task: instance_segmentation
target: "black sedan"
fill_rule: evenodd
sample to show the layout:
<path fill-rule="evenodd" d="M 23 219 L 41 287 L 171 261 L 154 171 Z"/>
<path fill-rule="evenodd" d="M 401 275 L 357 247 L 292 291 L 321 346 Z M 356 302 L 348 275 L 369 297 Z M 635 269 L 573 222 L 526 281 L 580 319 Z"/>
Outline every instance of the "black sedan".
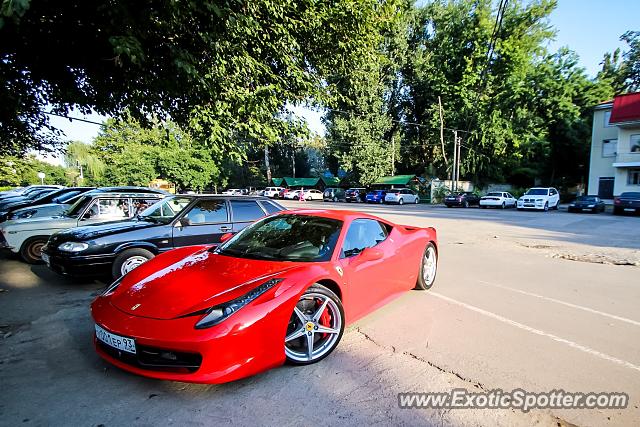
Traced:
<path fill-rule="evenodd" d="M 261 197 L 198 195 L 177 195 L 166 198 L 143 211 L 136 219 L 80 227 L 59 232 L 51 236 L 43 251 L 45 260 L 50 268 L 59 273 L 74 276 L 95 276 L 110 271 L 114 279 L 127 273 L 158 254 L 174 248 L 191 245 L 220 243 L 222 236 L 229 233 L 236 233 L 257 219 L 285 209 L 274 201 Z"/>
<path fill-rule="evenodd" d="M 33 199 L 26 198 L 18 200 L 6 205 L 0 209 L 0 222 L 6 221 L 11 214 L 15 211 L 22 208 L 36 206 L 53 203 L 58 204 L 64 204 L 74 197 L 95 189 L 95 187 L 67 187 L 48 192 L 48 190 Z"/>
<path fill-rule="evenodd" d="M 579 197 L 568 206 L 568 212 L 588 212 L 597 213 L 605 211 L 605 203 L 600 197 L 591 195 L 586 195 Z"/>
<path fill-rule="evenodd" d="M 480 207 L 480 197 L 472 192 L 460 192 L 456 194 L 450 194 L 444 198 L 444 204 L 449 208 L 456 206 L 460 206 L 466 208 L 475 205 Z"/>
<path fill-rule="evenodd" d="M 614 207 L 613 214 L 618 215 L 625 213 L 636 213 L 640 212 L 640 192 L 625 192 L 614 198 Z"/>

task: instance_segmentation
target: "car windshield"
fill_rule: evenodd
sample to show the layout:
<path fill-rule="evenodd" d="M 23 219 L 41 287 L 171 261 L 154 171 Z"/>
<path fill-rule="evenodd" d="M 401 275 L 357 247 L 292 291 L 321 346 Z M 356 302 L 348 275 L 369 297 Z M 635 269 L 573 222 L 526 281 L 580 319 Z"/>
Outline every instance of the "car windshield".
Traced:
<path fill-rule="evenodd" d="M 72 217 L 77 217 L 92 199 L 92 196 L 83 196 L 78 199 L 75 203 L 70 206 L 68 210 L 64 214 L 65 216 Z"/>
<path fill-rule="evenodd" d="M 594 196 L 581 196 L 577 198 L 577 201 L 594 202 L 596 201 L 596 197 Z"/>
<path fill-rule="evenodd" d="M 310 262 L 320 262 L 330 260 L 335 248 L 343 222 L 335 219 L 306 215 L 284 214 L 265 218 L 246 228 L 217 249 L 216 253 L 229 256 L 244 258 L 283 261 Z"/>
<path fill-rule="evenodd" d="M 491 192 L 487 194 L 487 196 L 496 197 L 502 197 L 502 193 L 498 192 Z"/>
<path fill-rule="evenodd" d="M 193 199 L 188 197 L 173 196 L 175 197 L 169 197 L 159 202 L 154 204 L 140 213 L 138 219 L 156 221 L 164 223 L 169 223 L 182 211 L 186 208 Z"/>
<path fill-rule="evenodd" d="M 548 195 L 548 190 L 546 189 L 537 188 L 534 188 L 530 189 L 524 194 L 529 195 Z"/>

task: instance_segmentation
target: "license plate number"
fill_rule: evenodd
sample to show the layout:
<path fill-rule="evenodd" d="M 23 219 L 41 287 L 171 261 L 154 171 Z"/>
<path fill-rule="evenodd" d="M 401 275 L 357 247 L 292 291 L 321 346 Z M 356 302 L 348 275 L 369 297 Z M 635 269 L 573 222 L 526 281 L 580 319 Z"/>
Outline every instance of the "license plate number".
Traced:
<path fill-rule="evenodd" d="M 46 264 L 48 267 L 50 264 L 50 259 L 48 255 L 44 253 L 42 253 L 41 256 L 42 259 Z"/>
<path fill-rule="evenodd" d="M 136 348 L 134 339 L 124 337 L 111 333 L 107 331 L 103 328 L 96 324 L 95 327 L 96 335 L 97 339 L 108 345 L 117 349 L 131 353 L 136 355 Z"/>
<path fill-rule="evenodd" d="M 624 211 L 629 212 L 635 212 L 635 209 L 631 208 L 625 208 Z"/>

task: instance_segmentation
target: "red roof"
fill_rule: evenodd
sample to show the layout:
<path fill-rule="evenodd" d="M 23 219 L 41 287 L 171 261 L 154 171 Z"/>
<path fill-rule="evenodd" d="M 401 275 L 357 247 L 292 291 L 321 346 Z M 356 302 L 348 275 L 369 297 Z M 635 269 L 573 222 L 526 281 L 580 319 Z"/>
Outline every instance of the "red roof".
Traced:
<path fill-rule="evenodd" d="M 612 123 L 619 123 L 636 121 L 640 121 L 640 92 L 615 96 L 611 116 L 609 122 Z"/>

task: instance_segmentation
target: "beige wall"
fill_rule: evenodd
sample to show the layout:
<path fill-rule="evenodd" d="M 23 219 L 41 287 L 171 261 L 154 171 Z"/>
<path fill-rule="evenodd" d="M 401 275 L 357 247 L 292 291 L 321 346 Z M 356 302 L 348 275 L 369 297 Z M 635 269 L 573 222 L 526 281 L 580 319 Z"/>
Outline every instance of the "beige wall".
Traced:
<path fill-rule="evenodd" d="M 640 134 L 640 126 L 633 126 L 631 127 L 620 127 L 618 130 L 618 154 L 616 158 L 616 162 L 640 162 L 640 153 L 630 153 L 631 147 L 631 135 Z M 623 192 L 628 191 L 640 191 L 640 185 L 628 185 L 628 176 L 629 168 L 616 168 L 616 169 L 614 189 L 614 194 L 618 195 Z"/>
<path fill-rule="evenodd" d="M 589 176 L 588 190 L 587 194 L 598 194 L 599 177 L 616 177 L 616 169 L 612 164 L 616 161 L 616 157 L 602 157 L 603 140 L 616 139 L 618 136 L 618 128 L 615 126 L 605 126 L 605 112 L 611 111 L 611 106 L 603 109 L 596 109 L 594 113 L 591 150 Z"/>

